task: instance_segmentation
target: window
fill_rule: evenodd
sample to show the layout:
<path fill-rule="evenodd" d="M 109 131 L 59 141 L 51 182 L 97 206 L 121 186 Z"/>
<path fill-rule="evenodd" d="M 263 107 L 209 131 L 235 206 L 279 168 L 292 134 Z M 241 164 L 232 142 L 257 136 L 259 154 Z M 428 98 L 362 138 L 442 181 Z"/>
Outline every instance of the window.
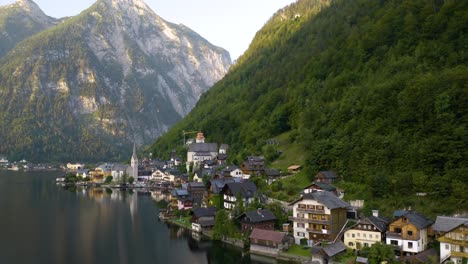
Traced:
<path fill-rule="evenodd" d="M 407 231 L 407 235 L 410 236 L 414 235 L 413 234 L 413 232 L 411 231 Z"/>
<path fill-rule="evenodd" d="M 316 210 L 324 210 L 324 206 L 317 205 L 316 208 Z"/>
<path fill-rule="evenodd" d="M 354 243 L 353 242 L 349 242 L 348 245 L 352 247 L 353 245 L 354 247 Z"/>
<path fill-rule="evenodd" d="M 300 228 L 304 228 L 305 226 L 305 224 L 303 223 L 297 223 L 297 227 Z"/>
<path fill-rule="evenodd" d="M 306 207 L 306 205 L 304 204 L 300 204 L 299 203 L 298 208 L 303 209 L 307 208 Z"/>
<path fill-rule="evenodd" d="M 302 213 L 297 213 L 297 217 L 300 218 L 304 218 L 304 214 Z"/>
<path fill-rule="evenodd" d="M 392 240 L 390 241 L 391 245 L 398 245 L 398 241 L 396 240 Z"/>
<path fill-rule="evenodd" d="M 323 221 L 327 220 L 325 215 L 321 215 L 321 220 L 325 220 Z"/>
<path fill-rule="evenodd" d="M 357 237 L 360 237 L 360 233 L 357 233 Z"/>
<path fill-rule="evenodd" d="M 305 233 L 303 232 L 297 232 L 297 236 L 300 237 L 305 237 Z"/>
<path fill-rule="evenodd" d="M 352 237 L 353 238 L 355 238 L 355 234 L 353 232 Z"/>
<path fill-rule="evenodd" d="M 315 205 L 307 205 L 307 209 L 314 210 L 315 210 Z"/>
<path fill-rule="evenodd" d="M 364 243 L 364 247 L 369 247 L 369 244 L 368 243 Z"/>
<path fill-rule="evenodd" d="M 350 233 L 347 233 L 346 236 L 349 237 L 350 237 Z"/>
<path fill-rule="evenodd" d="M 371 234 L 369 234 L 369 238 L 371 238 L 372 240 L 373 236 L 372 234 Z"/>
<path fill-rule="evenodd" d="M 401 233 L 401 228 L 394 228 L 395 233 Z"/>
<path fill-rule="evenodd" d="M 408 248 L 411 249 L 413 248 L 413 243 L 412 242 L 408 242 Z"/>
<path fill-rule="evenodd" d="M 448 250 L 450 249 L 449 244 L 445 244 L 445 249 Z"/>
<path fill-rule="evenodd" d="M 366 234 L 364 232 L 363 237 L 366 238 Z"/>

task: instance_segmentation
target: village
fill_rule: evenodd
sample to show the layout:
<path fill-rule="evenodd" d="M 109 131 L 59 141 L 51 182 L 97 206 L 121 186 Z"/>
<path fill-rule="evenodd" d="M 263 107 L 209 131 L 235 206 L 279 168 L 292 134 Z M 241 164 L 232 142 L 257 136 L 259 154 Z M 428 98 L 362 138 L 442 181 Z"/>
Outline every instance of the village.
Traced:
<path fill-rule="evenodd" d="M 85 164 L 67 164 L 68 176 L 56 179 L 59 183 L 67 184 L 104 186 L 110 188 L 152 188 L 167 193 L 167 208 L 160 208 L 159 218 L 189 229 L 194 233 L 235 245 L 249 250 L 251 254 L 258 254 L 284 260 L 308 263 L 468 263 L 468 218 L 439 216 L 435 219 L 430 219 L 419 212 L 408 208 L 396 211 L 389 217 L 380 215 L 378 210 L 373 210 L 371 215 L 362 215 L 359 202 L 344 200 L 344 191 L 332 185 L 341 179 L 334 171 L 321 171 L 316 174 L 313 182 L 303 188 L 297 199 L 291 202 L 275 200 L 261 193 L 252 179 L 261 175 L 266 184 L 271 184 L 284 176 L 279 170 L 266 167 L 264 156 L 248 156 L 240 166 L 228 164 L 229 146 L 225 144 L 206 143 L 203 133 L 199 132 L 195 139 L 186 140 L 188 150 L 185 164 L 173 151 L 170 161 L 155 160 L 150 156 L 139 161 L 135 145 L 129 165 L 106 163 L 92 169 L 85 169 Z M 292 164 L 287 171 L 292 177 L 301 170 L 301 166 Z"/>

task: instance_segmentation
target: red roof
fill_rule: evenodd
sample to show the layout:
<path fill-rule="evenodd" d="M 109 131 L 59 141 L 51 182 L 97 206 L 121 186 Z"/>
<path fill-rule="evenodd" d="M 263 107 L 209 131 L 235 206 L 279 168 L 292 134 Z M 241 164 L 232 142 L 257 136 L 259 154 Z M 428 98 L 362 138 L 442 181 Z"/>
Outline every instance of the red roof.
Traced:
<path fill-rule="evenodd" d="M 275 242 L 280 243 L 282 242 L 286 235 L 287 234 L 275 231 L 274 231 L 259 229 L 253 229 L 253 230 L 250 236 L 250 239 L 256 239 Z"/>

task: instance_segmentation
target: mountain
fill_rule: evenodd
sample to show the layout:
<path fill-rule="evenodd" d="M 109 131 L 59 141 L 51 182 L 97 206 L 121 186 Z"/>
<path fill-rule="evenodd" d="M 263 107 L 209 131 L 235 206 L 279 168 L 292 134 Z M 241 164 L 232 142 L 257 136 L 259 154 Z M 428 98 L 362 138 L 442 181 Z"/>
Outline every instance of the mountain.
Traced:
<path fill-rule="evenodd" d="M 24 157 L 33 160 L 67 160 L 72 159 L 87 160 L 122 159 L 121 153 L 130 154 L 132 143 L 143 144 L 158 137 L 192 109 L 201 95 L 226 73 L 230 66 L 231 60 L 228 52 L 211 44 L 186 26 L 169 23 L 157 15 L 142 0 L 100 0 L 79 15 L 71 18 L 50 29 L 39 33 L 21 42 L 0 61 L 0 130 L 2 141 L 0 153 L 8 153 L 11 159 Z"/>
<path fill-rule="evenodd" d="M 385 1 L 363 0 L 354 1 L 340 0 L 330 1 L 300 0 L 277 12 L 257 34 L 248 50 L 231 69 L 227 75 L 202 97 L 191 113 L 156 142 L 150 149 L 155 155 L 165 155 L 180 144 L 183 130 L 202 130 L 209 142 L 230 143 L 231 160 L 239 162 L 250 154 L 263 154 L 275 146 L 268 146 L 266 140 L 285 135 L 290 142 L 298 145 L 305 157 L 304 166 L 308 175 L 313 176 L 320 170 L 335 170 L 342 178 L 348 199 L 365 199 L 367 210 L 384 200 L 387 206 L 404 208 L 425 201 L 441 213 L 451 213 L 457 208 L 468 208 L 466 176 L 468 172 L 467 132 L 468 72 L 467 55 L 468 31 L 466 26 L 468 1 L 439 1 L 407 0 Z M 427 193 L 424 199 L 415 196 L 416 192 Z"/>
<path fill-rule="evenodd" d="M 18 0 L 14 3 L 6 6 L 0 6 L 0 58 L 6 54 L 18 43 L 26 38 L 31 36 L 39 32 L 54 26 L 58 24 L 61 20 L 50 17 L 44 14 L 44 13 L 33 1 L 27 0 Z"/>

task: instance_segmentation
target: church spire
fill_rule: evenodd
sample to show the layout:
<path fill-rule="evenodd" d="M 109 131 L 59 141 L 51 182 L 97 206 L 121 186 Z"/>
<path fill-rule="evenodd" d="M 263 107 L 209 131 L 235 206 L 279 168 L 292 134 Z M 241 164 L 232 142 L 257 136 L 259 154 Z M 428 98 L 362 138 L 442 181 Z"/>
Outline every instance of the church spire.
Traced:
<path fill-rule="evenodd" d="M 136 144 L 134 142 L 133 150 L 132 159 L 137 160 L 136 148 Z"/>

